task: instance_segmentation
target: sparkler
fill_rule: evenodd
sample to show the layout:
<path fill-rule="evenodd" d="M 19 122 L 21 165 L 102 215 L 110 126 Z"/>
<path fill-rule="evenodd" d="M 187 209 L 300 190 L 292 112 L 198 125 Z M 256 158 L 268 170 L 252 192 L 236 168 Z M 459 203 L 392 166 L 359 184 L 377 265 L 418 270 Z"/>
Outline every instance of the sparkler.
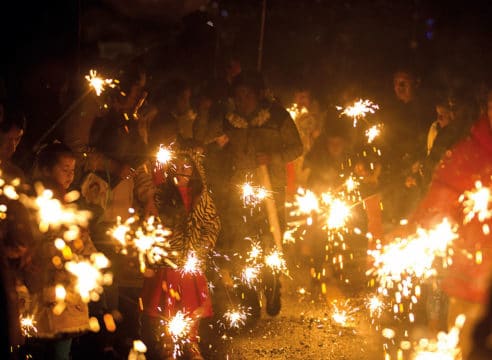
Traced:
<path fill-rule="evenodd" d="M 188 255 L 186 260 L 182 268 L 181 267 L 181 272 L 184 274 L 191 274 L 195 275 L 200 273 L 201 272 L 200 265 L 201 267 L 201 262 L 194 252 L 192 250 Z"/>
<path fill-rule="evenodd" d="M 299 107 L 297 103 L 293 103 L 287 110 L 294 121 L 296 121 L 297 118 L 309 112 L 307 108 L 303 106 L 301 107 Z"/>
<path fill-rule="evenodd" d="M 115 227 L 108 232 L 118 242 L 121 247 L 121 254 L 127 254 L 131 252 L 137 252 L 141 273 L 146 272 L 147 264 L 154 265 L 165 264 L 173 268 L 177 268 L 177 266 L 170 258 L 171 256 L 176 257 L 176 253 L 170 250 L 169 238 L 171 231 L 165 228 L 152 216 L 140 223 L 136 216 L 130 216 L 123 224 L 120 216 L 117 219 L 117 223 Z"/>
<path fill-rule="evenodd" d="M 332 318 L 338 325 L 345 327 L 352 326 L 354 321 L 354 316 L 353 318 L 354 313 L 358 311 L 358 308 L 354 308 L 349 304 L 349 300 L 348 300 L 340 304 L 336 301 L 332 302 L 333 309 Z"/>
<path fill-rule="evenodd" d="M 326 224 L 329 229 L 337 229 L 343 227 L 350 216 L 350 207 L 343 201 L 339 199 L 334 199 L 331 203 Z"/>
<path fill-rule="evenodd" d="M 34 319 L 33 315 L 26 315 L 25 317 L 21 316 L 20 319 L 20 325 L 23 336 L 27 337 L 31 337 L 37 334 L 36 322 Z"/>
<path fill-rule="evenodd" d="M 115 81 L 112 80 L 114 79 L 104 79 L 102 78 L 98 75 L 96 70 L 90 69 L 89 74 L 85 76 L 85 78 L 88 82 L 91 87 L 92 88 L 93 88 L 97 96 L 100 96 L 103 91 L 104 91 L 106 87 L 114 88 L 116 86 Z"/>
<path fill-rule="evenodd" d="M 257 265 L 255 266 L 248 266 L 242 271 L 241 278 L 242 282 L 246 284 L 247 286 L 252 287 L 257 281 L 258 283 L 258 279 L 260 272 L 261 268 Z"/>
<path fill-rule="evenodd" d="M 283 257 L 283 253 L 277 249 L 273 249 L 273 251 L 269 254 L 265 256 L 265 264 L 272 269 L 273 272 L 276 273 L 287 272 L 287 268 L 285 260 Z"/>
<path fill-rule="evenodd" d="M 185 344 L 189 341 L 188 336 L 191 330 L 193 320 L 184 313 L 179 311 L 166 323 L 166 328 L 173 341 L 174 348 L 173 355 L 174 358 L 181 355 L 183 346 Z"/>
<path fill-rule="evenodd" d="M 370 317 L 373 318 L 378 318 L 380 317 L 385 306 L 384 302 L 378 296 L 374 295 L 373 295 L 366 300 L 366 306 L 370 313 Z"/>
<path fill-rule="evenodd" d="M 250 314 L 249 309 L 250 311 L 250 308 L 246 309 L 244 307 L 240 306 L 238 308 L 232 309 L 226 311 L 223 316 L 226 321 L 227 321 L 229 329 L 230 328 L 235 328 L 237 329 L 245 325 L 247 318 Z"/>
<path fill-rule="evenodd" d="M 241 186 L 243 203 L 244 207 L 255 207 L 261 203 L 262 201 L 271 196 L 271 192 L 263 187 L 259 186 L 253 186 L 251 183 L 247 182 L 242 185 Z"/>
<path fill-rule="evenodd" d="M 156 163 L 161 166 L 166 165 L 174 158 L 174 154 L 172 150 L 170 148 L 166 147 L 165 147 L 161 144 L 159 147 L 159 149 L 156 154 Z"/>
<path fill-rule="evenodd" d="M 257 263 L 258 261 L 261 257 L 263 253 L 263 250 L 260 244 L 255 242 L 253 242 L 250 250 L 247 255 L 248 255 L 247 260 L 245 261 L 252 263 Z"/>
<path fill-rule="evenodd" d="M 379 105 L 373 103 L 372 101 L 359 99 L 359 100 L 355 102 L 351 105 L 344 108 L 338 106 L 337 109 L 342 110 L 341 115 L 346 115 L 353 119 L 353 126 L 356 127 L 357 125 L 357 120 L 365 118 L 368 114 L 372 114 L 379 109 Z"/>
<path fill-rule="evenodd" d="M 85 259 L 78 261 L 70 261 L 65 264 L 65 269 L 76 277 L 76 282 L 75 287 L 84 302 L 95 301 L 99 300 L 99 294 L 102 293 L 102 285 L 111 285 L 112 281 L 112 277 L 104 276 L 101 270 L 108 268 L 110 264 L 108 259 L 101 253 L 94 253 L 89 260 Z"/>
<path fill-rule="evenodd" d="M 475 182 L 475 189 L 471 191 L 466 191 L 460 196 L 459 200 L 463 205 L 464 208 L 463 211 L 465 215 L 464 222 L 465 224 L 469 222 L 476 217 L 481 222 L 492 217 L 492 210 L 489 206 L 492 199 L 489 187 L 484 187 L 480 181 Z"/>
<path fill-rule="evenodd" d="M 365 136 L 367 137 L 367 141 L 370 145 L 375 139 L 375 138 L 379 136 L 381 132 L 381 126 L 379 123 L 378 125 L 374 125 L 365 131 Z"/>
<path fill-rule="evenodd" d="M 455 324 L 448 333 L 440 332 L 435 340 L 421 339 L 415 349 L 413 359 L 418 360 L 453 360 L 461 358 L 461 351 L 458 345 L 460 332 L 466 319 L 464 315 L 462 314 L 456 318 Z"/>

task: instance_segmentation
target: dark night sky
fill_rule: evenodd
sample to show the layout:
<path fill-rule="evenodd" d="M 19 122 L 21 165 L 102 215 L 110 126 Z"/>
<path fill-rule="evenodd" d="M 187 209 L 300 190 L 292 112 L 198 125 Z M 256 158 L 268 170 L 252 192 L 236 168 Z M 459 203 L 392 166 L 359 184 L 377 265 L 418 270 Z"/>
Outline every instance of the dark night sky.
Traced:
<path fill-rule="evenodd" d="M 486 0 L 465 2 L 437 1 L 348 0 L 344 1 L 312 0 L 268 0 L 268 13 L 265 39 L 264 70 L 273 83 L 289 87 L 297 82 L 324 79 L 326 83 L 336 83 L 340 77 L 376 84 L 392 68 L 400 64 L 415 65 L 425 77 L 442 82 L 445 77 L 488 78 L 488 65 L 492 57 L 488 44 L 492 34 L 489 22 L 492 17 L 492 6 Z M 98 41 L 129 41 L 139 54 L 143 54 L 152 71 L 161 72 L 181 66 L 184 71 L 193 70 L 193 76 L 206 77 L 222 64 L 221 60 L 228 54 L 235 54 L 252 67 L 256 62 L 261 0 L 226 0 L 210 2 L 205 13 L 190 15 L 183 20 L 138 17 L 130 18 L 121 14 L 104 0 L 54 0 L 46 1 L 9 2 L 3 5 L 2 40 L 5 51 L 1 61 L 4 77 L 21 76 L 42 64 L 57 62 L 65 64 L 67 73 L 75 72 L 78 66 L 97 61 Z M 163 11 L 169 5 L 162 1 Z M 212 20 L 214 28 L 205 24 Z"/>

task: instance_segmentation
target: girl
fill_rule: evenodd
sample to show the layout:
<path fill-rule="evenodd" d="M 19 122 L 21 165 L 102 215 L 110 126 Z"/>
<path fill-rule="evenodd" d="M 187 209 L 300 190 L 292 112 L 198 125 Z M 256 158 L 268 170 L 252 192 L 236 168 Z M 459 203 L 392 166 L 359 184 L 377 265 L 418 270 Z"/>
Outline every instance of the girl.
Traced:
<path fill-rule="evenodd" d="M 88 307 L 73 287 L 74 279 L 64 268 L 63 264 L 56 266 L 55 257 L 61 258 L 60 251 L 55 248 L 52 241 L 59 236 L 51 230 L 49 232 L 40 236 L 39 241 L 34 247 L 32 265 L 26 274 L 26 280 L 32 299 L 32 314 L 37 323 L 37 331 L 31 352 L 36 359 L 45 359 L 68 360 L 70 356 L 70 351 L 73 338 L 85 331 L 89 330 L 89 322 Z M 34 174 L 36 179 L 40 181 L 46 189 L 53 191 L 54 197 L 62 203 L 66 192 L 74 179 L 75 156 L 68 147 L 60 143 L 56 143 L 45 146 L 37 155 Z M 70 248 L 73 259 L 79 256 L 87 257 L 96 251 L 87 234 L 82 232 L 77 240 L 65 242 Z M 63 284 L 66 290 L 65 306 L 62 312 L 56 310 L 55 288 L 56 284 Z"/>
<path fill-rule="evenodd" d="M 176 261 L 178 268 L 165 267 L 157 270 L 148 272 L 143 286 L 142 297 L 144 317 L 143 322 L 143 338 L 149 349 L 148 355 L 150 359 L 171 356 L 170 351 L 173 345 L 168 341 L 169 337 L 159 340 L 155 335 L 161 333 L 158 328 L 163 319 L 171 319 L 179 310 L 194 321 L 187 339 L 191 341 L 185 350 L 190 358 L 196 360 L 203 359 L 200 353 L 197 340 L 197 335 L 200 318 L 212 316 L 212 308 L 206 279 L 204 273 L 204 268 L 208 254 L 215 244 L 220 227 L 220 223 L 212 200 L 207 190 L 203 168 L 197 155 L 189 153 L 179 153 L 166 177 L 158 185 L 156 196 L 156 201 L 160 216 L 164 225 L 172 230 L 171 248 L 180 254 Z M 196 257 L 200 268 L 195 271 L 185 271 L 182 267 L 189 257 Z M 159 343 L 164 339 L 164 346 Z"/>

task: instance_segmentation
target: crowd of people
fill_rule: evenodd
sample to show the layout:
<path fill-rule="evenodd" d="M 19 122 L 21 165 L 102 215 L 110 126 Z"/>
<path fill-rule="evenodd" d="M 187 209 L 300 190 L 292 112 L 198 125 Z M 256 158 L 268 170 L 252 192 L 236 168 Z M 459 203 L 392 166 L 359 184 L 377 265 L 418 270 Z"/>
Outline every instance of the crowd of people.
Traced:
<path fill-rule="evenodd" d="M 172 78 L 149 90 L 145 69 L 133 63 L 115 75 L 119 85 L 105 90 L 101 97 L 89 96 L 46 139 L 56 136 L 57 141 L 39 145 L 37 139 L 18 148 L 26 154 L 14 154 L 24 134 L 29 134 L 31 123 L 12 99 L 2 99 L 0 118 L 0 159 L 3 179 L 20 179 L 23 185 L 41 183 L 64 203 L 69 190 L 79 190 L 78 206 L 93 213 L 88 227 L 72 250 L 76 254 L 104 253 L 111 261 L 114 279 L 99 301 L 88 305 L 75 293 L 62 313 L 54 312 L 53 288 L 63 275 L 62 269 L 52 266 L 53 248 L 49 233 L 37 234 L 21 206 L 4 197 L 9 213 L 1 223 L 3 288 L 2 323 L 8 324 L 9 357 L 30 353 L 35 359 L 118 358 L 126 357 L 135 339 L 142 339 L 147 346 L 149 360 L 173 357 L 172 338 L 159 330 L 161 321 L 183 311 L 194 319 L 184 354 L 190 359 L 202 359 L 200 348 L 200 320 L 211 318 L 226 303 L 220 288 L 212 294 L 210 284 L 227 289 L 250 308 L 252 319 L 260 317 L 260 291 L 244 286 L 232 286 L 236 263 L 228 261 L 234 254 L 247 252 L 253 241 L 259 241 L 265 250 L 275 248 L 276 240 L 267 208 L 246 209 L 238 189 L 247 180 L 262 186 L 261 169 L 267 169 L 268 186 L 273 195 L 280 234 L 287 230 L 286 201 L 292 201 L 299 186 L 320 193 L 340 186 L 343 176 L 354 175 L 360 180 L 362 201 L 357 224 L 380 241 L 402 231 L 400 221 L 405 218 L 412 225 L 430 226 L 445 217 L 461 222 L 463 216 L 458 207 L 458 196 L 481 180 L 484 186 L 491 184 L 492 118 L 492 96 L 478 104 L 451 88 L 434 95 L 433 89 L 422 89 L 418 75 L 406 68 L 394 71 L 392 97 L 372 100 L 381 107 L 375 116 L 382 127 L 376 145 L 368 143 L 363 133 L 334 106 L 347 106 L 363 97 L 351 86 L 328 105 L 320 104 L 306 85 L 294 90 L 291 103 L 282 103 L 266 85 L 260 73 L 241 69 L 240 63 L 232 60 L 224 80 L 194 88 L 182 78 Z M 441 283 L 443 291 L 429 289 L 429 299 L 439 295 L 438 315 L 428 310 L 428 322 L 442 330 L 459 312 L 469 317 L 469 335 L 486 304 L 490 258 L 489 235 L 482 232 L 482 224 L 471 222 L 459 230 L 463 249 L 482 249 L 483 261 L 478 265 L 456 258 Z M 121 219 L 129 218 L 129 208 L 144 218 L 155 216 L 172 231 L 170 244 L 179 267 L 191 252 L 200 260 L 201 272 L 188 274 L 170 266 L 148 267 L 142 274 L 137 259 L 119 253 L 108 232 Z M 266 272 L 262 282 L 266 312 L 273 317 L 280 312 L 280 276 Z M 18 289 L 27 288 L 30 310 L 37 322 L 37 333 L 25 342 L 20 337 L 18 316 L 23 312 Z M 319 269 L 320 241 L 314 233 L 310 240 L 291 250 L 292 261 L 300 260 Z M 107 313 L 113 313 L 117 330 L 102 327 L 99 333 L 88 333 L 90 315 L 102 321 Z M 171 149 L 173 157 L 169 164 L 156 165 L 156 152 L 161 148 Z M 374 243 L 357 242 L 363 255 Z M 486 347 L 483 331 L 476 338 Z M 296 110 L 286 111 L 293 102 Z M 472 351 L 464 342 L 464 352 Z"/>

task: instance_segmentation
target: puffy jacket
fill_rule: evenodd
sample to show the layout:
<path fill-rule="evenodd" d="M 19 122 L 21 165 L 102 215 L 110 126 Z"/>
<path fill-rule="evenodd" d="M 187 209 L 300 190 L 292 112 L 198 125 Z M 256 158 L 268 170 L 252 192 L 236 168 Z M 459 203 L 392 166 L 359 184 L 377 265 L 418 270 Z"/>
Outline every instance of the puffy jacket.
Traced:
<path fill-rule="evenodd" d="M 459 202 L 459 196 L 466 191 L 474 189 L 476 181 L 481 181 L 484 186 L 492 186 L 492 132 L 488 117 L 483 117 L 472 127 L 470 136 L 454 146 L 451 150 L 447 151 L 442 161 L 437 167 L 429 190 L 412 218 L 413 222 L 417 223 L 425 227 L 431 227 L 439 222 L 445 217 L 459 225 L 459 239 L 455 240 L 455 249 L 451 265 L 444 274 L 443 289 L 451 296 L 472 302 L 485 303 L 487 296 L 488 283 L 492 262 L 492 242 L 491 235 L 484 234 L 483 229 L 484 223 L 492 227 L 492 220 L 488 219 L 481 223 L 476 217 L 468 223 L 464 224 L 463 204 Z M 483 261 L 478 265 L 474 259 L 470 259 L 467 253 L 473 255 L 478 251 L 482 251 Z"/>

